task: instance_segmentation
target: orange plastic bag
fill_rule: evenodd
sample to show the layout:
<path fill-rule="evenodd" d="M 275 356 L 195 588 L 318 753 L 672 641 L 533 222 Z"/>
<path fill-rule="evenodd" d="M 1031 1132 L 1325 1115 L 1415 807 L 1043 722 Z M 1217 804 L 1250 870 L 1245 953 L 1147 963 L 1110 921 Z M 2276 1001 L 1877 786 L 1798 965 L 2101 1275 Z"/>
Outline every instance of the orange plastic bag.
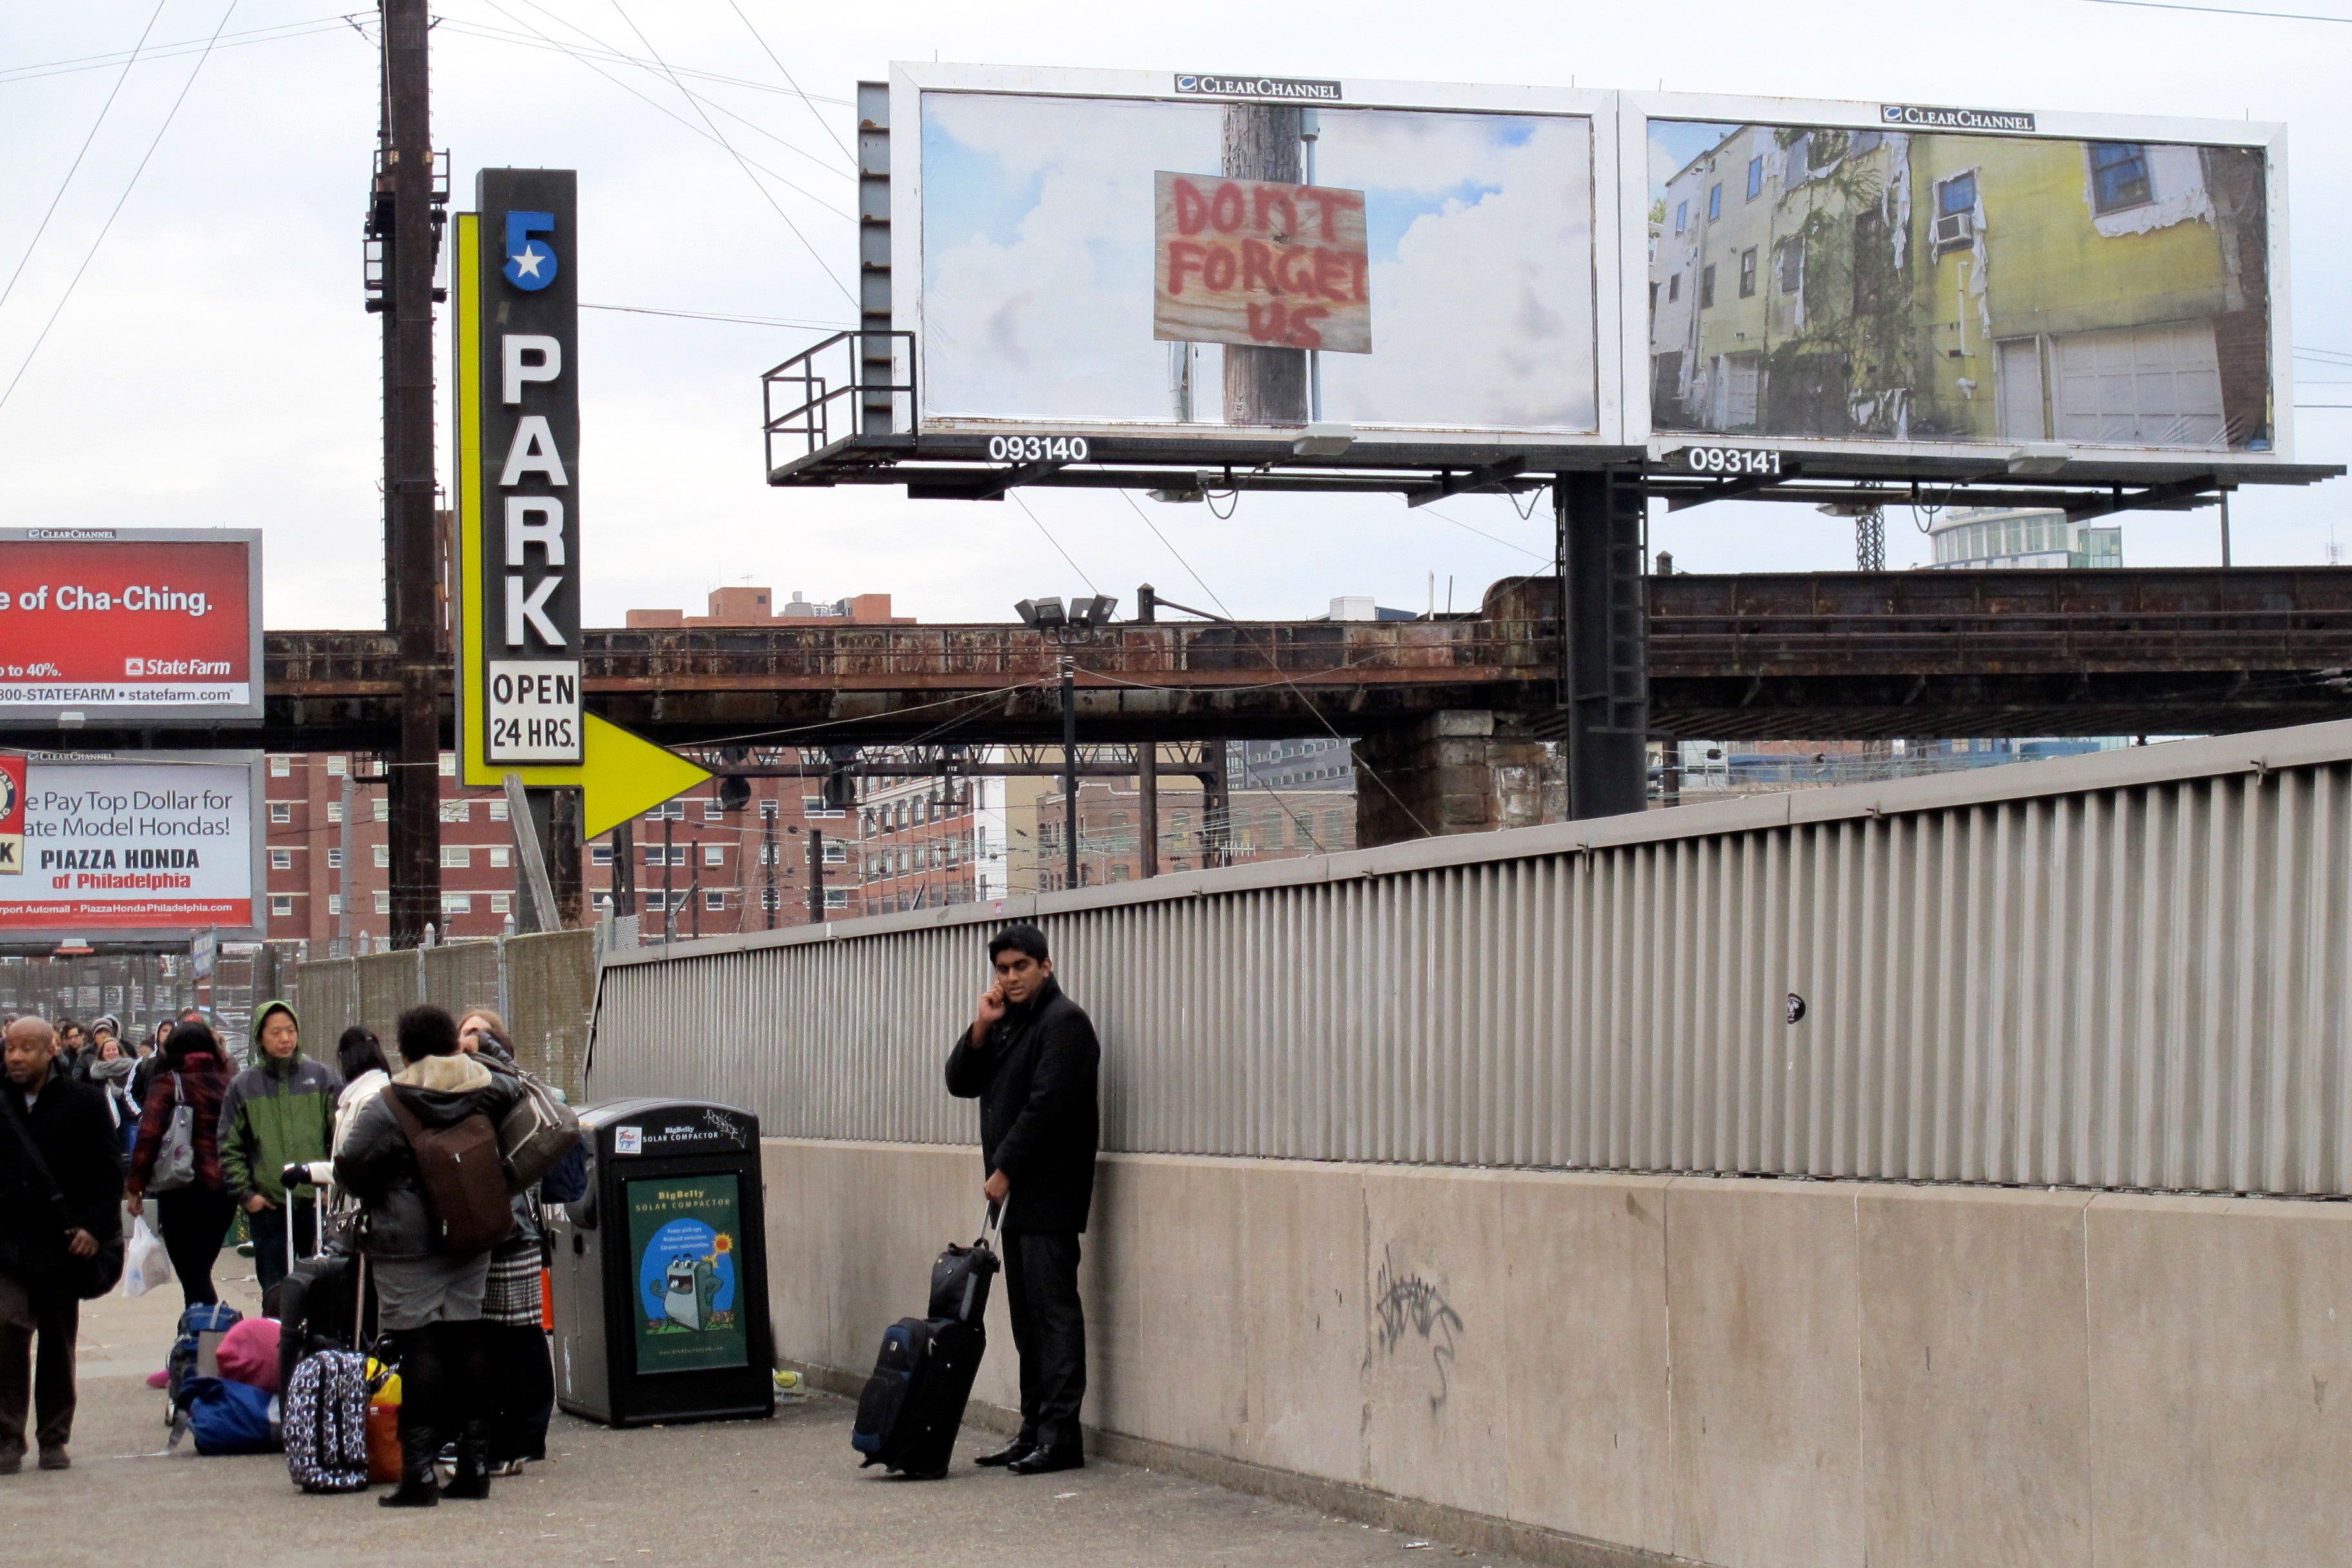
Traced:
<path fill-rule="evenodd" d="M 401 1479 L 403 1453 L 397 1425 L 400 1410 L 399 1404 L 370 1403 L 366 1415 L 366 1435 L 368 1463 L 368 1479 L 371 1484 L 397 1484 Z"/>

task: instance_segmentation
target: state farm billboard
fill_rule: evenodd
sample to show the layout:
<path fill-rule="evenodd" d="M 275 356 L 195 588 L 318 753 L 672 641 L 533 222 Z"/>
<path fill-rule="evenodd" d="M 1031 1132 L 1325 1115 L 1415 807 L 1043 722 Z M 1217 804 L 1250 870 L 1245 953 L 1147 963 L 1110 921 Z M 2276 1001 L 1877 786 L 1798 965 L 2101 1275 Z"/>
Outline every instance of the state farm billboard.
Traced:
<path fill-rule="evenodd" d="M 257 900 L 264 887 L 261 752 L 36 753 L 26 757 L 20 871 L 0 865 L 0 942 L 45 943 L 73 937 L 121 940 L 184 940 L 194 931 L 215 928 L 225 937 L 265 935 Z"/>
<path fill-rule="evenodd" d="M 261 534 L 252 530 L 0 528 L 0 726 L 54 728 L 63 715 L 79 714 L 87 724 L 163 725 L 258 722 L 263 713 L 260 600 Z"/>

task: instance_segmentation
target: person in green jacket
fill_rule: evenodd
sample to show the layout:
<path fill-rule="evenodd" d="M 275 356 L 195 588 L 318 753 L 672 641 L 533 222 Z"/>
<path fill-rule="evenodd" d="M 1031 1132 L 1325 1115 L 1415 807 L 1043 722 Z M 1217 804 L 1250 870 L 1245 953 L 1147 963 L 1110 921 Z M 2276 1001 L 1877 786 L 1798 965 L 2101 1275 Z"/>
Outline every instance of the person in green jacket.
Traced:
<path fill-rule="evenodd" d="M 341 1082 L 335 1071 L 301 1055 L 297 1016 L 284 1001 L 269 1001 L 255 1011 L 252 1026 L 257 1064 L 237 1074 L 223 1099 L 217 1139 L 222 1172 L 230 1194 L 247 1215 L 259 1286 L 265 1291 L 283 1279 L 290 1268 L 284 1208 L 291 1201 L 297 1246 L 305 1255 L 317 1247 L 316 1188 L 299 1184 L 290 1194 L 280 1178 L 284 1166 L 331 1159 L 333 1117 Z"/>

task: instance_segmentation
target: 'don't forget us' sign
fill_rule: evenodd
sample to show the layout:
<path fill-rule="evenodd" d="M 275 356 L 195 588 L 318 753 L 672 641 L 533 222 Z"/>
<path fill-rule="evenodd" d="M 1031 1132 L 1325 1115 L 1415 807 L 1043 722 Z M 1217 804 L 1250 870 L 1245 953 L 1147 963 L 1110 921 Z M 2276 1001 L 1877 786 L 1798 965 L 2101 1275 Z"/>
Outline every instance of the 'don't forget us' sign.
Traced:
<path fill-rule="evenodd" d="M 1361 192 L 1319 186 L 1161 172 L 1156 173 L 1155 339 L 1367 353 L 1372 352 L 1365 196 Z"/>

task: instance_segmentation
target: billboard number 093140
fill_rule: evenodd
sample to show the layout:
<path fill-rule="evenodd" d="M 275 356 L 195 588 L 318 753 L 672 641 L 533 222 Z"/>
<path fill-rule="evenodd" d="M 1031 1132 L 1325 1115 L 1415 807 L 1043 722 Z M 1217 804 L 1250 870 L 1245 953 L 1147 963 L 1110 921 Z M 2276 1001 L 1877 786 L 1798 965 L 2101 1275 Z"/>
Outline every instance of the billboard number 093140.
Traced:
<path fill-rule="evenodd" d="M 992 437 L 988 442 L 988 458 L 992 461 L 1039 462 L 1083 462 L 1087 460 L 1088 446 L 1084 437 Z"/>

